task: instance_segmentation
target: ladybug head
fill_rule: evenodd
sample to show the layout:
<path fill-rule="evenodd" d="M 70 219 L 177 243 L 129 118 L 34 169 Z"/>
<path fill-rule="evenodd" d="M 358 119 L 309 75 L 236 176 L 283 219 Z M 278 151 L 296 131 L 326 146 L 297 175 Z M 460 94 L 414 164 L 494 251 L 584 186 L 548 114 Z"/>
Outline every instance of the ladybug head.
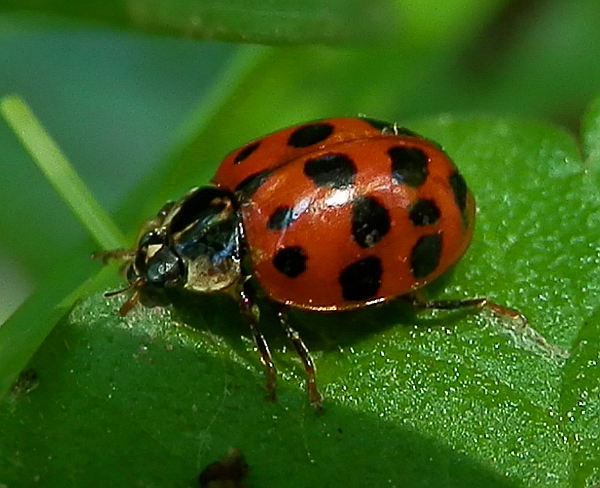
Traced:
<path fill-rule="evenodd" d="M 184 270 L 181 258 L 170 248 L 166 234 L 159 229 L 154 229 L 141 236 L 134 258 L 127 269 L 127 279 L 132 286 L 140 286 L 157 287 L 161 288 L 178 286 L 182 281 Z"/>
<path fill-rule="evenodd" d="M 120 314 L 125 316 L 139 299 L 140 293 L 173 288 L 180 288 L 199 293 L 209 293 L 227 290 L 238 282 L 241 275 L 240 262 L 240 248 L 243 231 L 235 197 L 229 192 L 212 187 L 202 187 L 193 190 L 178 202 L 166 204 L 156 217 L 148 221 L 143 227 L 135 250 L 110 252 L 99 255 L 105 259 L 116 258 L 128 262 L 127 275 L 129 285 L 126 289 L 108 294 L 113 295 L 131 289 L 135 290 L 130 299 L 121 307 Z"/>

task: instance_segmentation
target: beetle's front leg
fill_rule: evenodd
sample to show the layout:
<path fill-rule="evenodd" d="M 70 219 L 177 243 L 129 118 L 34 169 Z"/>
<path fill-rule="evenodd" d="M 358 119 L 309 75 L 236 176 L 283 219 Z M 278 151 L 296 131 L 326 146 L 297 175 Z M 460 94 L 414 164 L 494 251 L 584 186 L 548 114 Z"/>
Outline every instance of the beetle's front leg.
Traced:
<path fill-rule="evenodd" d="M 255 305 L 251 292 L 246 283 L 240 286 L 239 295 L 239 303 L 240 309 L 249 324 L 255 343 L 261 355 L 261 362 L 265 368 L 266 378 L 267 399 L 272 401 L 276 400 L 276 369 L 266 340 L 259 328 L 259 314 L 257 305 Z"/>

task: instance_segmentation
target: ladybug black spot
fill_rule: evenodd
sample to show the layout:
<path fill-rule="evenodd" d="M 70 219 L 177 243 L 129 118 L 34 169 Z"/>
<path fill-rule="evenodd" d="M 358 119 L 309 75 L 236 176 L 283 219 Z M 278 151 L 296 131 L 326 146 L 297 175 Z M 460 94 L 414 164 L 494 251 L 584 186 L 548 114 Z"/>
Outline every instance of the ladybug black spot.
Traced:
<path fill-rule="evenodd" d="M 353 161 L 347 156 L 343 154 L 327 154 L 323 156 L 306 161 L 304 168 L 304 174 L 312 180 L 317 186 L 338 189 L 345 188 L 353 184 L 357 170 Z"/>
<path fill-rule="evenodd" d="M 342 295 L 345 300 L 352 301 L 360 301 L 367 300 L 374 297 L 377 293 L 381 286 L 381 280 L 383 272 L 383 268 L 380 259 L 374 256 L 371 256 L 355 262 L 346 267 L 339 275 L 339 280 L 342 290 Z"/>
<path fill-rule="evenodd" d="M 292 208 L 288 206 L 279 206 L 271 215 L 267 224 L 268 229 L 275 231 L 280 231 L 290 226 L 294 221 L 298 217 L 294 213 Z"/>
<path fill-rule="evenodd" d="M 234 164 L 239 164 L 249 157 L 253 153 L 254 153 L 260 145 L 260 141 L 249 144 L 241 149 L 235 157 L 234 160 Z"/>
<path fill-rule="evenodd" d="M 414 277 L 418 279 L 424 278 L 434 271 L 438 267 L 441 256 L 442 246 L 442 234 L 425 235 L 419 239 L 413 248 L 411 254 L 411 271 Z"/>
<path fill-rule="evenodd" d="M 391 161 L 392 180 L 397 184 L 405 184 L 416 189 L 426 181 L 428 174 L 428 166 L 429 158 L 421 149 L 401 146 L 396 146 L 387 151 Z"/>
<path fill-rule="evenodd" d="M 328 123 L 317 123 L 309 125 L 303 126 L 295 130 L 290 136 L 288 140 L 288 145 L 297 148 L 303 148 L 325 141 L 334 131 L 334 127 Z"/>
<path fill-rule="evenodd" d="M 453 192 L 456 203 L 462 213 L 466 210 L 467 191 L 467 186 L 465 181 L 461 174 L 457 170 L 449 177 L 449 182 Z"/>
<path fill-rule="evenodd" d="M 273 259 L 273 264 L 278 271 L 288 277 L 295 278 L 305 272 L 307 257 L 303 249 L 297 245 L 280 249 L 275 255 Z"/>
<path fill-rule="evenodd" d="M 368 248 L 372 247 L 384 237 L 389 231 L 391 226 L 389 214 L 388 210 L 376 199 L 372 197 L 359 197 L 352 202 L 352 235 L 356 243 L 363 248 Z"/>
<path fill-rule="evenodd" d="M 254 174 L 247 177 L 241 182 L 237 185 L 235 189 L 236 193 L 240 193 L 242 199 L 251 197 L 259 188 L 263 185 L 270 175 L 270 171 L 263 171 Z"/>
<path fill-rule="evenodd" d="M 410 209 L 409 216 L 415 226 L 425 226 L 434 224 L 440 219 L 440 211 L 439 209 L 433 200 L 422 199 L 417 201 Z"/>

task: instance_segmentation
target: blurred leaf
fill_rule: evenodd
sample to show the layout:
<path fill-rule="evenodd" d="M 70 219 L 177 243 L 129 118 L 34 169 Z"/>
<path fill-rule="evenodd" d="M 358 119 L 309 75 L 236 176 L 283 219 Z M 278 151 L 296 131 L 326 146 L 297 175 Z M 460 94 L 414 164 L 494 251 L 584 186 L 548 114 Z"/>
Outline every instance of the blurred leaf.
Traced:
<path fill-rule="evenodd" d="M 81 20 L 100 22 L 113 26 L 190 38 L 257 43 L 308 43 L 312 42 L 341 43 L 384 39 L 395 32 L 395 17 L 392 2 L 388 0 L 371 1 L 363 0 L 282 0 L 275 1 L 253 0 L 231 0 L 227 2 L 216 0 L 138 0 L 130 3 L 123 0 L 75 2 L 60 0 L 5 0 L 0 6 L 0 10 L 49 13 Z"/>
<path fill-rule="evenodd" d="M 45 176 L 91 236 L 102 249 L 113 249 L 124 245 L 125 239 L 101 206 L 97 203 L 87 188 L 56 144 L 49 136 L 24 101 L 14 95 L 0 99 L 0 112 L 6 120 L 29 153 L 40 170 Z"/>
<path fill-rule="evenodd" d="M 315 355 L 326 400 L 326 414 L 317 417 L 306 404 L 301 367 L 277 332 L 268 303 L 263 306 L 266 327 L 280 372 L 280 402 L 269 404 L 261 399 L 262 370 L 249 339 L 240 339 L 246 328 L 233 303 L 221 297 L 183 298 L 173 307 L 134 310 L 125 320 L 114 316 L 118 303 L 95 294 L 80 304 L 61 322 L 30 364 L 30 371 L 0 406 L 0 452 L 0 480 L 8 485 L 35 479 L 47 486 L 103 484 L 189 486 L 206 465 L 221 458 L 230 447 L 241 448 L 250 466 L 249 486 L 528 486 L 595 486 L 600 480 L 597 465 L 598 413 L 597 315 L 600 280 L 596 249 L 599 238 L 600 201 L 571 136 L 553 127 L 521 121 L 445 117 L 412 124 L 413 128 L 443 143 L 463 171 L 478 200 L 479 216 L 472 248 L 453 273 L 431 289 L 436 298 L 484 295 L 520 309 L 550 342 L 574 352 L 567 365 L 501 321 L 486 314 L 438 314 L 418 316 L 399 304 L 352 314 L 293 314 L 293 319 Z"/>
<path fill-rule="evenodd" d="M 507 2 L 503 0 L 488 0 L 484 2 L 476 0 L 448 0 L 441 2 L 434 0 L 414 0 L 407 2 L 398 0 L 396 4 L 403 23 L 403 30 L 406 38 L 411 39 L 411 46 L 421 49 L 430 50 L 432 46 L 439 48 L 443 46 L 448 47 L 457 39 L 471 38 L 475 34 L 479 34 L 486 25 L 504 10 L 509 7 L 511 2 Z"/>
<path fill-rule="evenodd" d="M 210 140 L 210 132 L 223 117 L 225 109 L 236 103 L 237 97 L 247 87 L 248 80 L 264 63 L 265 58 L 270 59 L 272 54 L 270 50 L 258 47 L 239 47 L 223 66 L 212 86 L 196 104 L 193 111 L 181 125 L 174 137 L 173 146 L 161 165 L 144 179 L 132 193 L 117 216 L 118 220 L 126 224 L 143 220 L 154 213 L 156 208 L 166 200 L 178 197 L 177 191 L 182 192 L 209 180 L 214 167 L 212 163 L 218 156 L 222 147 L 219 139 Z M 172 186 L 174 169 L 181 165 L 183 160 L 190 165 L 189 175 L 180 177 L 180 182 L 185 185 L 184 189 Z M 246 119 L 240 114 L 224 122 L 223 132 L 227 133 L 243 124 Z"/>
<path fill-rule="evenodd" d="M 576 130 L 583 109 L 598 92 L 600 76 L 600 63 L 595 62 L 600 56 L 600 29 L 596 28 L 600 20 L 600 4 L 595 0 L 582 0 L 577 3 L 530 0 L 506 2 L 505 15 L 483 30 L 472 42 L 458 62 L 458 72 L 466 86 L 450 85 L 451 90 L 462 92 L 466 104 L 463 109 L 491 111 L 495 113 L 528 114 L 535 113 L 544 118 L 551 118 Z M 585 72 L 585 76 L 578 76 L 579 72 Z"/>

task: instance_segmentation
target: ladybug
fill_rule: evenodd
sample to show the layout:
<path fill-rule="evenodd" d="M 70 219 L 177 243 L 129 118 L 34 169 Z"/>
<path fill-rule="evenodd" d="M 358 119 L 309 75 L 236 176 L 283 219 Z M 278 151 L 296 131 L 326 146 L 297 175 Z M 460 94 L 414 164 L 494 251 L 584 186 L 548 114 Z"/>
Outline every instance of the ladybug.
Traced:
<path fill-rule="evenodd" d="M 259 328 L 252 281 L 260 286 L 266 296 L 279 305 L 278 319 L 303 361 L 307 376 L 307 387 L 310 403 L 319 409 L 323 401 L 316 385 L 314 364 L 303 341 L 286 319 L 289 308 L 327 312 L 341 312 L 386 302 L 402 296 L 418 308 L 452 309 L 465 308 L 487 308 L 500 315 L 524 320 L 518 312 L 493 303 L 484 298 L 457 301 L 425 302 L 417 291 L 443 274 L 459 260 L 471 242 L 475 216 L 475 201 L 462 175 L 439 145 L 397 125 L 365 118 L 341 118 L 323 120 L 284 129 L 250 143 L 228 155 L 219 166 L 211 185 L 195 188 L 177 202 L 170 202 L 142 227 L 135 249 L 99 253 L 104 260 L 119 259 L 125 262 L 131 295 L 119 311 L 124 316 L 139 300 L 141 293 L 166 289 L 180 289 L 195 293 L 226 293 L 234 296 L 249 324 L 266 371 L 268 397 L 275 399 L 276 371 L 266 341 Z"/>

